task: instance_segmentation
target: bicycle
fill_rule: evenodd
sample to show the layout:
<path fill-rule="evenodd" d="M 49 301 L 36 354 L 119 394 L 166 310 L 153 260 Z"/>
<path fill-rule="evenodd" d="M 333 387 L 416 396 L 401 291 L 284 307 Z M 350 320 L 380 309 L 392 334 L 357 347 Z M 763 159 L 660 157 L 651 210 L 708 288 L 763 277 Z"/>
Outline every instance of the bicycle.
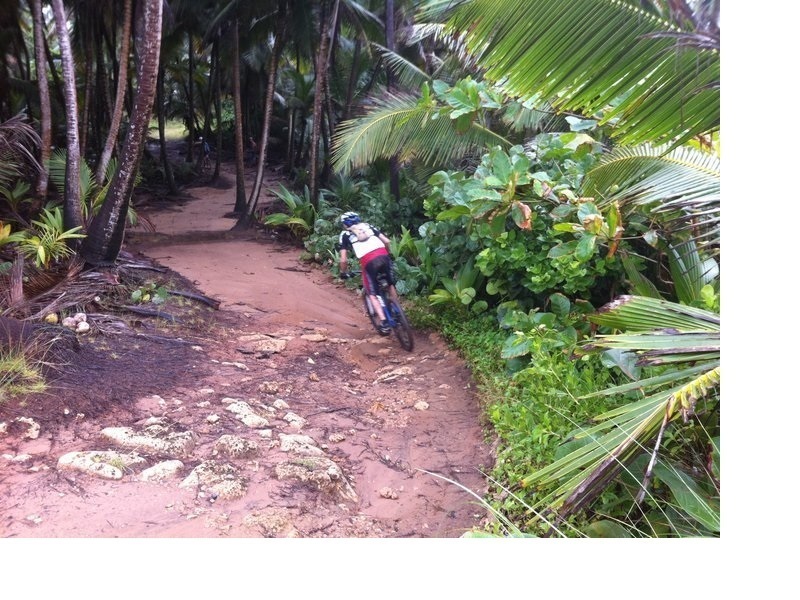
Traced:
<path fill-rule="evenodd" d="M 402 348 L 410 352 L 414 347 L 414 340 L 412 330 L 406 316 L 398 302 L 389 296 L 389 290 L 390 284 L 382 272 L 377 276 L 378 282 L 377 296 L 382 307 L 391 330 L 385 333 L 381 331 L 381 323 L 369 298 L 362 286 L 360 290 L 363 299 L 365 311 L 376 331 L 383 336 L 387 336 L 394 332 Z M 340 278 L 347 279 L 360 275 L 361 271 L 351 271 L 340 274 Z"/>
<path fill-rule="evenodd" d="M 211 149 L 210 144 L 201 137 L 195 145 L 198 146 L 198 152 L 200 155 L 197 161 L 196 168 L 196 174 L 201 179 L 209 176 L 211 171 Z"/>

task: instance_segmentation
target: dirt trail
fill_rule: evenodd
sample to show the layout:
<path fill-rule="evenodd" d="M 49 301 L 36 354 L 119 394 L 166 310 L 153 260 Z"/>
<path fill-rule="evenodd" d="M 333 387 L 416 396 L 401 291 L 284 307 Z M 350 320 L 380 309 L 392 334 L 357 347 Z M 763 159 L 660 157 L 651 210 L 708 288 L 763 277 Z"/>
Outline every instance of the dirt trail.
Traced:
<path fill-rule="evenodd" d="M 437 336 L 417 331 L 414 352 L 404 352 L 395 339 L 377 336 L 363 313 L 359 297 L 320 269 L 300 262 L 299 251 L 272 241 L 265 232 L 232 233 L 233 187 L 193 187 L 188 202 L 167 209 L 144 206 L 139 211 L 157 227 L 155 233 L 132 229 L 125 248 L 135 256 L 145 256 L 193 281 L 201 292 L 220 301 L 217 322 L 201 343 L 166 349 L 164 357 L 153 357 L 164 371 L 163 384 L 156 388 L 139 386 L 134 374 L 129 383 L 100 380 L 125 408 L 46 429 L 34 440 L 13 432 L 0 435 L 1 537 L 457 537 L 487 516 L 472 496 L 455 485 L 422 471 L 437 473 L 482 495 L 492 459 L 480 426 L 480 413 L 468 370 Z M 66 452 L 107 449 L 109 443 L 100 433 L 105 427 L 141 428 L 150 417 L 167 420 L 174 431 L 192 431 L 197 443 L 174 478 L 158 482 L 148 481 L 135 472 L 115 481 L 59 470 L 57 462 Z M 185 486 L 188 473 L 209 461 L 220 463 L 225 458 L 246 492 L 226 498 L 207 486 Z M 270 421 L 268 433 L 245 426 L 229 410 L 240 404 L 255 406 Z M 297 475 L 298 467 L 322 460 L 333 480 L 321 485 L 318 475 Z M 227 455 L 221 449 L 221 438 L 233 438 L 256 449 L 244 456 Z M 253 352 L 252 343 L 256 339 L 280 344 L 270 352 Z M 285 448 L 295 436 L 307 436 L 308 442 L 301 450 Z M 69 414 L 69 399 L 62 398 L 65 416 Z M 183 366 L 170 373 L 171 361 Z"/>

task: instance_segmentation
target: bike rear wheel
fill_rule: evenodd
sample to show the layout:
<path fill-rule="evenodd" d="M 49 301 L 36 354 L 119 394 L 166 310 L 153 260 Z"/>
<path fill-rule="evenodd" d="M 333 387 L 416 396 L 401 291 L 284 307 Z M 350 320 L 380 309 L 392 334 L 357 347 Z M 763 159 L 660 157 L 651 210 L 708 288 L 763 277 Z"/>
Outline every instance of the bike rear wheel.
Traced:
<path fill-rule="evenodd" d="M 388 309 L 391 313 L 392 317 L 396 323 L 394 330 L 397 337 L 402 347 L 409 352 L 413 350 L 414 342 L 412 331 L 407 319 L 400 305 L 395 300 L 388 300 Z"/>

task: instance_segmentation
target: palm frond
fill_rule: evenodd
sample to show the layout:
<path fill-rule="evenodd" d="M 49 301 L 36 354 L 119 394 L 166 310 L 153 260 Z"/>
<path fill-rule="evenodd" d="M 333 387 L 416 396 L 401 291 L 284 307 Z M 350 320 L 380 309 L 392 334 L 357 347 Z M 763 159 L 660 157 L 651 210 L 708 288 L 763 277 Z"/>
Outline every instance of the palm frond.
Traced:
<path fill-rule="evenodd" d="M 399 94 L 393 95 L 387 94 L 364 116 L 341 123 L 333 139 L 332 164 L 335 170 L 346 174 L 353 169 L 366 166 L 378 159 L 396 156 L 401 162 L 417 160 L 430 165 L 447 164 L 471 153 L 498 145 L 508 149 L 511 144 L 500 135 L 474 122 L 463 135 L 456 132 L 453 122 L 447 118 L 436 118 L 435 109 L 420 105 L 415 98 Z"/>
<path fill-rule="evenodd" d="M 656 219 L 679 230 L 692 229 L 695 236 L 699 230 L 705 233 L 703 245 L 718 246 L 720 233 L 720 162 L 717 156 L 684 146 L 668 152 L 666 148 L 644 144 L 633 147 L 619 147 L 601 157 L 597 166 L 587 173 L 583 183 L 582 192 L 583 196 L 596 196 L 599 207 L 618 202 L 624 211 L 645 208 Z"/>
<path fill-rule="evenodd" d="M 605 307 L 600 313 L 590 316 L 590 320 L 601 324 L 634 331 L 626 334 L 597 336 L 585 349 L 610 348 L 632 353 L 640 364 L 649 364 L 651 357 L 677 358 L 677 362 L 666 361 L 663 370 L 647 378 L 597 392 L 583 397 L 624 394 L 639 392 L 645 396 L 595 417 L 596 423 L 581 430 L 574 438 L 585 443 L 553 463 L 524 478 L 524 485 L 556 486 L 541 499 L 562 517 L 587 505 L 635 458 L 648 450 L 648 446 L 672 422 L 692 415 L 699 400 L 719 393 L 720 382 L 720 356 L 719 317 L 710 312 L 650 298 L 626 296 Z"/>
<path fill-rule="evenodd" d="M 20 113 L 13 117 L 0 123 L 0 185 L 10 184 L 23 175 L 26 167 L 31 166 L 39 170 L 40 166 L 31 151 L 40 145 L 41 141 L 34 128 L 28 123 L 24 114 Z"/>
<path fill-rule="evenodd" d="M 384 62 L 388 65 L 400 85 L 407 88 L 418 89 L 425 82 L 431 80 L 431 77 L 421 69 L 402 56 L 378 44 L 373 43 L 372 45 L 382 57 Z"/>
<path fill-rule="evenodd" d="M 467 47 L 486 69 L 485 78 L 502 85 L 512 97 L 529 97 L 537 93 L 551 99 L 559 110 L 594 115 L 604 111 L 603 122 L 615 122 L 613 136 L 622 144 L 632 145 L 648 141 L 677 146 L 697 135 L 717 131 L 720 125 L 720 57 L 718 49 L 708 49 L 706 45 L 688 45 L 686 35 L 679 41 L 673 36 L 655 35 L 666 32 L 677 35 L 688 33 L 632 2 L 616 0 L 473 0 L 458 4 L 448 22 L 451 30 L 463 33 Z"/>

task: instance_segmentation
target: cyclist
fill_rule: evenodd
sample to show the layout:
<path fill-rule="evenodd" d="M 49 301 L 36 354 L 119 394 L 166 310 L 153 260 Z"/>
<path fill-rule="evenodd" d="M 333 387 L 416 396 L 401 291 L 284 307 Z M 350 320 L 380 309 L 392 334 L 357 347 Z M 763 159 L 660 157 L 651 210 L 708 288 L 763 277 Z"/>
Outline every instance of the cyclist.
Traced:
<path fill-rule="evenodd" d="M 395 285 L 396 281 L 389 252 L 390 240 L 377 228 L 367 223 L 362 222 L 360 216 L 354 212 L 346 212 L 340 216 L 340 220 L 343 230 L 340 235 L 337 246 L 340 257 L 339 264 L 341 277 L 345 278 L 349 275 L 347 271 L 348 251 L 352 251 L 360 262 L 364 291 L 368 296 L 381 322 L 380 332 L 385 334 L 390 331 L 385 314 L 376 294 L 378 287 L 377 277 L 382 271 L 390 285 L 390 296 L 396 300 L 397 296 Z"/>

